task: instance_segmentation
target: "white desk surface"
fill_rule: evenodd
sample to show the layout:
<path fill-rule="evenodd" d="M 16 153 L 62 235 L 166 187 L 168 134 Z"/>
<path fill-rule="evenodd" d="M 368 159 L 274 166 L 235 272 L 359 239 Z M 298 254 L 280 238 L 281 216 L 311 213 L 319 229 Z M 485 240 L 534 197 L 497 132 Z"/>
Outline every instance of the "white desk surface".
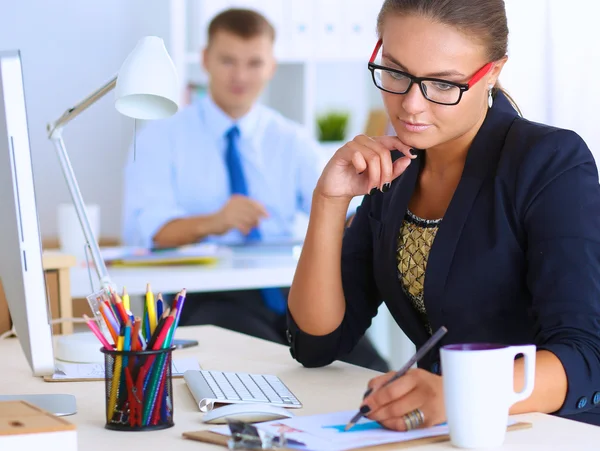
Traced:
<path fill-rule="evenodd" d="M 109 267 L 108 271 L 115 284 L 120 288 L 124 286 L 132 296 L 145 294 L 146 284 L 150 282 L 154 292 L 175 293 L 185 288 L 190 292 L 201 292 L 239 290 L 269 287 L 290 287 L 297 263 L 293 253 L 293 245 L 258 248 L 238 249 L 222 254 L 217 263 L 208 265 L 157 266 L 135 267 Z M 76 267 L 71 269 L 71 295 L 75 298 L 82 298 L 92 293 L 88 268 Z M 92 277 L 95 289 L 99 288 L 96 276 L 92 269 Z"/>
<path fill-rule="evenodd" d="M 377 373 L 365 369 L 338 362 L 327 367 L 316 369 L 305 369 L 292 359 L 286 347 L 210 326 L 180 328 L 177 335 L 182 338 L 195 338 L 201 344 L 197 347 L 176 351 L 176 357 L 196 357 L 204 369 L 254 372 L 278 375 L 303 403 L 304 407 L 294 412 L 299 415 L 323 413 L 357 408 L 368 380 Z M 191 450 L 206 449 L 219 450 L 224 448 L 184 439 L 180 436 L 183 432 L 207 429 L 201 422 L 201 415 L 182 378 L 173 380 L 174 392 L 175 426 L 167 430 L 146 432 L 129 432 L 109 431 L 104 428 L 104 382 L 49 383 L 33 377 L 16 339 L 0 340 L 0 354 L 3 360 L 0 376 L 0 390 L 7 394 L 69 393 L 77 397 L 78 414 L 65 418 L 77 425 L 79 451 L 131 450 L 136 449 L 153 450 L 163 449 Z M 519 420 L 534 423 L 531 429 L 508 432 L 503 450 L 535 451 L 562 450 L 598 450 L 600 441 L 600 428 L 543 414 L 531 414 L 514 417 Z M 447 442 L 415 447 L 421 451 L 455 449 Z M 393 444 L 378 449 L 387 450 L 395 449 Z"/>

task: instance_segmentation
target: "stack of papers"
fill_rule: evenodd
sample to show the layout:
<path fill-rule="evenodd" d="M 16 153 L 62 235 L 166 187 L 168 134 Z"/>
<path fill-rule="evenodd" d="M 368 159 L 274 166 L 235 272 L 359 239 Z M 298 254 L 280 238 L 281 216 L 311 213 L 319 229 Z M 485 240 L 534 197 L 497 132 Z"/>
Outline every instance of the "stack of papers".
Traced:
<path fill-rule="evenodd" d="M 107 265 L 116 266 L 140 266 L 163 265 L 180 265 L 209 264 L 217 262 L 218 258 L 217 252 L 219 247 L 214 244 L 209 244 L 199 244 L 169 249 L 152 250 L 143 248 L 106 248 L 102 250 L 102 256 Z"/>

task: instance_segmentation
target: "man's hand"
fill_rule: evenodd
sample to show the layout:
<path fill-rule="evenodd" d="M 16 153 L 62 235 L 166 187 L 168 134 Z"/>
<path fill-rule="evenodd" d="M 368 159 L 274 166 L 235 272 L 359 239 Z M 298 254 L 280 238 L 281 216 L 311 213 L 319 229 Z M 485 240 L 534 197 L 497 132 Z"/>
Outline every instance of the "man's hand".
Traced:
<path fill-rule="evenodd" d="M 268 213 L 262 204 L 245 196 L 239 195 L 233 195 L 226 204 L 215 216 L 217 227 L 217 233 L 221 235 L 226 233 L 232 229 L 236 229 L 246 236 L 253 228 L 257 227 L 262 218 L 268 217 Z"/>

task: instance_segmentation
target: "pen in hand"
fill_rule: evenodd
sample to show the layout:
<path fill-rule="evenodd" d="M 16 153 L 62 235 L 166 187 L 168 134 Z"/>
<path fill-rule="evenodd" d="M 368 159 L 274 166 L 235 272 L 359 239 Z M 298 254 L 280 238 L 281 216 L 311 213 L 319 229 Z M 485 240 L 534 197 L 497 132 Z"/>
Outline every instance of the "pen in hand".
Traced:
<path fill-rule="evenodd" d="M 436 345 L 447 332 L 447 328 L 443 326 L 434 334 L 427 341 L 413 356 L 403 367 L 394 374 L 394 376 L 384 383 L 380 388 L 384 387 L 405 375 L 407 371 Z M 365 413 L 362 409 L 358 412 L 345 427 L 345 431 L 349 431 Z M 371 394 L 372 389 L 368 389 L 363 398 L 365 398 Z"/>

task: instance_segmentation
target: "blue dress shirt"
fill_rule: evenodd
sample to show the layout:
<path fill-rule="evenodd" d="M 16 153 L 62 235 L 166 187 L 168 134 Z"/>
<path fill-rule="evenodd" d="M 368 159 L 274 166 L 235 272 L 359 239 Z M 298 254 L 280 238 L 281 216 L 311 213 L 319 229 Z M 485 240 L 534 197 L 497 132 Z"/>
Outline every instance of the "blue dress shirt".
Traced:
<path fill-rule="evenodd" d="M 226 132 L 236 123 L 240 130 L 239 148 L 250 197 L 264 205 L 270 215 L 259 224 L 261 236 L 265 242 L 292 239 L 295 216 L 298 211 L 309 212 L 313 191 L 319 176 L 319 146 L 300 126 L 264 105 L 256 104 L 249 113 L 234 123 L 210 98 L 206 96 L 167 119 L 150 123 L 139 132 L 136 141 L 135 161 L 132 147 L 125 170 L 125 180 L 123 240 L 125 245 L 151 247 L 153 237 L 166 223 L 178 218 L 215 213 L 225 205 L 231 194 L 225 157 L 226 147 Z M 243 242 L 243 236 L 239 231 L 233 230 L 223 235 L 207 237 L 207 241 L 228 244 Z"/>

